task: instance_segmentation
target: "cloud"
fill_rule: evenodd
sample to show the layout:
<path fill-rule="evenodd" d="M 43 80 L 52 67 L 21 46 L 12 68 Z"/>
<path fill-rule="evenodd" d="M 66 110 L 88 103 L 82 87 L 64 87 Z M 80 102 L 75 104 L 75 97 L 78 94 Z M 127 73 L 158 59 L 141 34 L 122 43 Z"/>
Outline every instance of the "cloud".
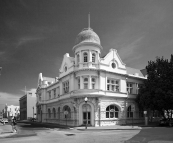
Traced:
<path fill-rule="evenodd" d="M 20 91 L 24 92 L 24 93 L 33 91 L 37 91 L 36 90 L 35 88 L 30 88 L 32 89 L 21 89 Z"/>
<path fill-rule="evenodd" d="M 44 39 L 44 37 L 23 37 L 18 39 L 16 47 L 18 48 L 19 47 L 22 45 L 27 44 L 30 42 L 33 42 Z"/>
<path fill-rule="evenodd" d="M 124 44 L 120 47 L 122 47 L 119 51 L 119 53 L 122 59 L 126 60 L 127 58 L 129 60 L 130 57 L 132 57 L 131 60 L 132 62 L 132 58 L 134 60 L 139 59 L 142 55 L 143 54 L 138 55 L 140 54 L 136 55 L 136 51 L 138 48 L 141 42 L 144 37 L 145 36 L 142 36 L 138 38 L 133 41 L 132 42 L 127 44 L 127 43 Z"/>

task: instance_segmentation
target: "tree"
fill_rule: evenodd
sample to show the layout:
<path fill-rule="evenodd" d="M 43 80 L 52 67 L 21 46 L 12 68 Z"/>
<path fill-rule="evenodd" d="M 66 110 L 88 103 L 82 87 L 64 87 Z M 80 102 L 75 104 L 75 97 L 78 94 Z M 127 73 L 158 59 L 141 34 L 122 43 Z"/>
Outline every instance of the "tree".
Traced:
<path fill-rule="evenodd" d="M 155 111 L 156 110 L 158 110 L 164 116 L 166 111 L 166 114 L 168 118 L 172 118 L 172 113 L 170 114 L 173 110 L 173 55 L 171 55 L 171 58 L 169 62 L 168 59 L 167 59 L 156 57 L 156 61 L 149 61 L 147 67 L 146 65 L 147 75 L 147 80 L 144 81 L 144 85 L 141 87 L 140 92 L 136 99 L 136 101 L 140 109 L 147 110 L 147 109 Z"/>

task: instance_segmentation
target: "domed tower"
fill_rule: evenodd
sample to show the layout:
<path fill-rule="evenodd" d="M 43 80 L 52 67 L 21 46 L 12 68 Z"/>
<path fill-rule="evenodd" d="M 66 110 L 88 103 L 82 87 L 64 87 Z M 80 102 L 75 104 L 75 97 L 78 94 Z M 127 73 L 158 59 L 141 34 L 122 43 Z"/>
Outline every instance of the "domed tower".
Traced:
<path fill-rule="evenodd" d="M 77 36 L 75 42 L 75 47 L 74 45 L 73 49 L 75 56 L 75 65 L 80 68 L 86 67 L 91 68 L 96 68 L 100 59 L 101 50 L 103 49 L 101 45 L 99 36 L 90 28 L 90 16 L 89 18 L 89 24 L 88 28 L 84 28 Z"/>

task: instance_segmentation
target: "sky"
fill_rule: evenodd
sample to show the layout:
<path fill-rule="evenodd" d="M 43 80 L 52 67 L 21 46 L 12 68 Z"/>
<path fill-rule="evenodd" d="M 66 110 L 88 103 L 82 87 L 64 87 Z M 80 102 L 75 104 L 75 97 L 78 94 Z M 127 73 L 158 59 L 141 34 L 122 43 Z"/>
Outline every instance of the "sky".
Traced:
<path fill-rule="evenodd" d="M 6 103 L 9 105 L 19 105 L 19 98 L 24 95 L 25 85 L 27 91 L 37 87 L 38 77 L 39 73 L 43 73 L 43 76 L 50 77 L 57 77 L 59 74 L 59 70 L 64 53 L 69 53 L 73 58 L 74 56 L 72 49 L 74 45 L 76 37 L 83 29 L 88 27 L 88 13 L 90 12 L 91 28 L 97 33 L 100 38 L 103 49 L 101 52 L 102 56 L 106 55 L 109 51 L 109 49 L 113 48 L 117 50 L 120 57 L 126 66 L 139 69 L 144 69 L 150 60 L 155 60 L 157 56 L 169 59 L 172 53 L 173 55 L 173 0 L 89 0 L 0 0 L 0 67 L 2 67 L 0 78 L 0 111 L 4 107 Z"/>

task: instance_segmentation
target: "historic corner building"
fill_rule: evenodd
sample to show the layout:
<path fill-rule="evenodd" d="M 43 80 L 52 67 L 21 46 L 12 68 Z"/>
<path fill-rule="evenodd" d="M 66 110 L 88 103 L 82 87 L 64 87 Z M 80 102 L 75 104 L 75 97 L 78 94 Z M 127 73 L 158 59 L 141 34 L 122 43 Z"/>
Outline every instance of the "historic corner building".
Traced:
<path fill-rule="evenodd" d="M 109 53 L 105 57 L 100 57 L 101 53 L 103 49 L 98 35 L 90 28 L 86 28 L 78 34 L 75 43 L 74 47 L 72 49 L 74 53 L 74 57 L 70 57 L 68 53 L 65 54 L 59 71 L 59 77 L 53 78 L 46 77 L 42 76 L 42 73 L 39 74 L 38 82 L 37 95 L 37 117 L 39 122 L 45 122 L 76 126 L 86 125 L 95 126 L 100 126 L 120 124 L 124 124 L 132 121 L 132 116 L 134 122 L 139 122 L 143 120 L 143 114 L 138 109 L 135 99 L 138 93 L 140 86 L 147 77 L 143 74 L 143 70 L 136 69 L 125 66 L 127 65 L 120 58 L 116 49 L 110 49 Z M 87 99 L 87 102 L 84 100 Z"/>

